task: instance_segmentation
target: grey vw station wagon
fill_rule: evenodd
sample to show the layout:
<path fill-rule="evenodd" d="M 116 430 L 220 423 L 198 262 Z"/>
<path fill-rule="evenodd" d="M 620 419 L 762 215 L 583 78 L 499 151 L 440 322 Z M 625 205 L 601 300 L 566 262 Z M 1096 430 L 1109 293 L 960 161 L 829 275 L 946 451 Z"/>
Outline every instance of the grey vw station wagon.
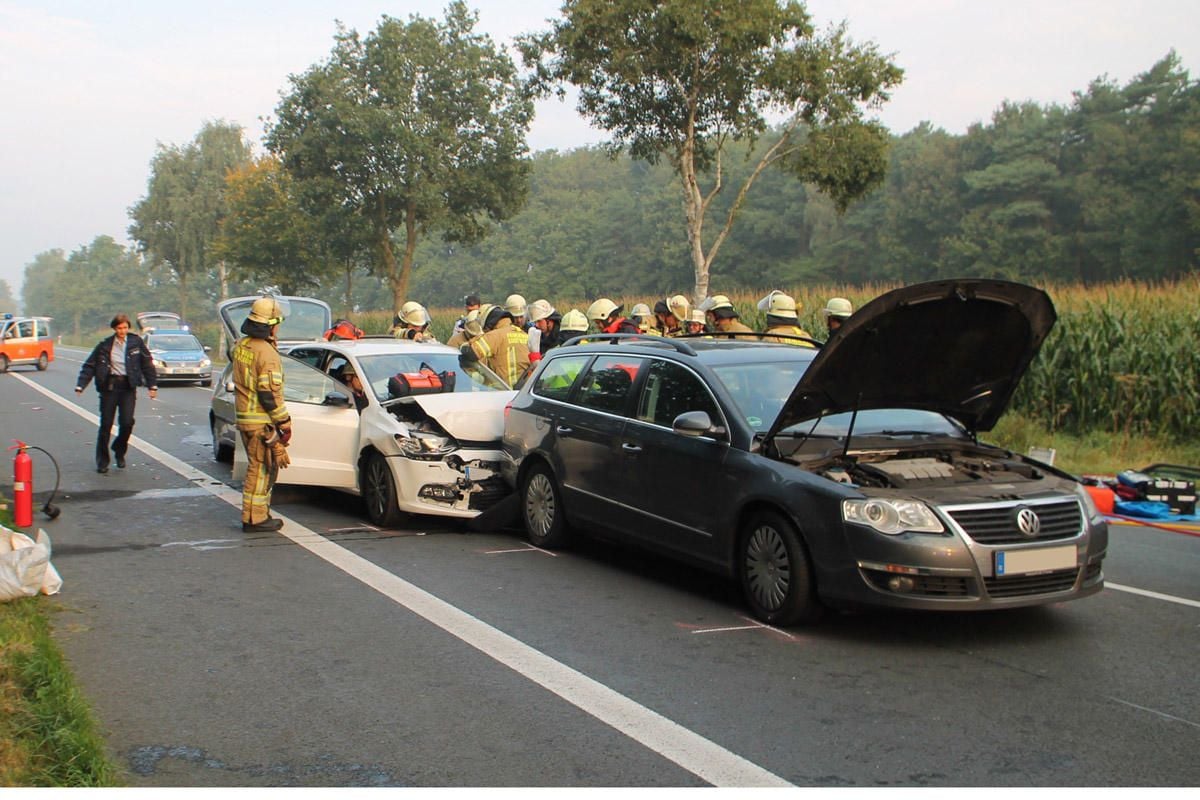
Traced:
<path fill-rule="evenodd" d="M 993 429 L 1057 317 L 1049 297 L 1040 289 L 1004 281 L 967 279 L 932 282 L 894 290 L 861 307 L 820 349 L 763 342 L 749 335 L 670 338 L 590 334 L 550 351 L 512 401 L 504 428 L 505 477 L 517 490 L 527 537 L 537 547 L 565 547 L 581 531 L 651 549 L 719 572 L 738 582 L 753 614 L 766 623 L 785 626 L 816 620 L 826 607 L 982 610 L 1056 603 L 1100 592 L 1108 534 L 1106 520 L 1073 475 L 979 440 L 978 433 Z"/>

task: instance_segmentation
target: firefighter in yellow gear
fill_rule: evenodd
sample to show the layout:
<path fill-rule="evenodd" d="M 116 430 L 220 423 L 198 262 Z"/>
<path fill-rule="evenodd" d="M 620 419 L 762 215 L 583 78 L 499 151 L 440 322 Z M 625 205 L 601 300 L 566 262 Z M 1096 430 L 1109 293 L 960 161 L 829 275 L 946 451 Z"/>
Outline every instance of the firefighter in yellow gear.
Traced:
<path fill-rule="evenodd" d="M 513 315 L 505 307 L 484 305 L 480 309 L 480 317 L 483 321 L 483 333 L 461 346 L 460 351 L 465 359 L 483 363 L 511 387 L 515 387 L 528 371 L 530 364 L 527 332 L 513 324 Z"/>
<path fill-rule="evenodd" d="M 232 376 L 235 386 L 236 423 L 244 445 L 248 462 L 243 488 L 242 515 L 242 532 L 267 532 L 281 529 L 283 520 L 269 516 L 271 493 L 280 468 L 287 465 L 286 447 L 290 441 L 292 430 L 291 419 L 283 395 L 283 375 L 281 359 L 275 341 L 277 327 L 291 310 L 286 300 L 271 296 L 264 296 L 254 301 L 249 314 L 241 328 L 242 335 L 232 350 Z"/>
<path fill-rule="evenodd" d="M 479 308 L 468 311 L 461 321 L 462 325 L 456 328 L 446 345 L 457 349 L 483 333 L 482 324 L 479 318 Z"/>
<path fill-rule="evenodd" d="M 712 332 L 717 334 L 722 333 L 753 333 L 753 330 L 740 321 L 739 316 L 732 303 L 726 295 L 715 295 L 700 305 L 705 312 L 710 321 Z"/>
<path fill-rule="evenodd" d="M 761 339 L 765 342 L 781 343 L 807 347 L 815 347 L 812 343 L 788 337 L 803 337 L 811 339 L 811 334 L 798 326 L 798 303 L 790 296 L 778 290 L 774 290 L 758 303 L 759 310 L 766 312 L 767 326 Z"/>

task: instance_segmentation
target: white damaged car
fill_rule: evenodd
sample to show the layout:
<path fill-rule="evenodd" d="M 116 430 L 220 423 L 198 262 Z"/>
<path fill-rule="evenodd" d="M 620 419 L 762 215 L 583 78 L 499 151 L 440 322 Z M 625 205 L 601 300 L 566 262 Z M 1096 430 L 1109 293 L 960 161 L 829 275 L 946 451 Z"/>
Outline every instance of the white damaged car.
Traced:
<path fill-rule="evenodd" d="M 279 472 L 278 485 L 319 485 L 363 496 L 367 518 L 377 526 L 394 527 L 406 512 L 472 519 L 512 494 L 500 473 L 505 406 L 515 395 L 499 377 L 477 363 L 461 363 L 459 351 L 439 343 L 424 344 L 385 336 L 365 339 L 296 343 L 284 356 L 285 399 L 293 421 L 293 436 L 288 450 L 290 465 Z M 232 387 L 226 380 L 214 396 L 214 413 L 232 414 Z M 245 456 L 238 437 L 234 460 L 234 478 L 244 476 Z M 363 391 L 356 402 L 348 374 L 356 374 Z"/>

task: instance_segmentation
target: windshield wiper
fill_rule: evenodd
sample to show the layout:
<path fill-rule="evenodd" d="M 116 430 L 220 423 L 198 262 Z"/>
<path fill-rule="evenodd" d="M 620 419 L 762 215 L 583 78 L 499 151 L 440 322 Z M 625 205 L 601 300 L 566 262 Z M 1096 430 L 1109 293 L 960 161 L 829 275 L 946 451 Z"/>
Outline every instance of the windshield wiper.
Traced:
<path fill-rule="evenodd" d="M 924 430 L 885 430 L 878 431 L 880 435 L 901 436 L 907 435 L 912 436 L 933 436 L 938 434 Z"/>

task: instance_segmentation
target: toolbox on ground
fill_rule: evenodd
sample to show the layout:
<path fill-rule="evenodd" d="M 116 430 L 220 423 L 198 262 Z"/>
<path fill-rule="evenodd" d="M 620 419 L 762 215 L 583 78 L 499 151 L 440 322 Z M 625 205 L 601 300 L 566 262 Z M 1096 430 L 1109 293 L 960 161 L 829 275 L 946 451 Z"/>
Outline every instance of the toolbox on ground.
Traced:
<path fill-rule="evenodd" d="M 1195 513 L 1196 501 L 1195 483 L 1189 480 L 1159 477 L 1129 470 L 1121 473 L 1117 476 L 1120 484 L 1135 489 L 1143 500 L 1166 503 L 1172 512 L 1182 514 L 1191 515 Z"/>

